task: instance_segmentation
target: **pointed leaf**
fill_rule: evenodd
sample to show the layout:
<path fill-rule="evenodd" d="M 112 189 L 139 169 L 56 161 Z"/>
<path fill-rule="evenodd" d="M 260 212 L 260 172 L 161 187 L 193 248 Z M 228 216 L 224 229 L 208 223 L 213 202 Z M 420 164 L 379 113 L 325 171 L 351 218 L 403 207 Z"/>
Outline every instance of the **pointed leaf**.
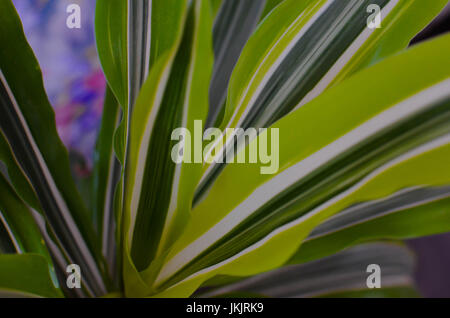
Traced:
<path fill-rule="evenodd" d="M 155 263 L 153 273 L 158 272 L 155 285 L 163 289 L 177 283 L 172 292 L 191 292 L 201 282 L 217 274 L 249 275 L 278 266 L 289 258 L 314 227 L 329 217 L 355 203 L 382 198 L 404 188 L 416 185 L 442 185 L 450 182 L 450 171 L 445 167 L 449 154 L 449 107 L 450 103 L 448 75 L 450 71 L 445 61 L 450 48 L 449 35 L 418 46 L 358 74 L 281 120 L 271 128 L 279 128 L 280 144 L 279 163 L 274 155 L 272 163 L 279 164 L 280 169 L 277 175 L 261 175 L 262 164 L 228 165 L 205 200 L 195 209 L 190 223 L 165 260 L 160 270 Z M 378 92 L 376 99 L 366 99 L 374 91 Z M 353 116 L 339 116 L 343 111 Z M 256 140 L 267 137 L 267 131 Z M 160 295 L 173 295 L 169 291 Z M 268 254 L 273 255 L 268 259 L 263 257 Z M 390 78 L 383 77 L 387 73 L 391 74 Z M 292 147 L 293 143 L 302 147 Z"/>
<path fill-rule="evenodd" d="M 401 245 L 382 243 L 374 243 L 354 247 L 331 256 L 315 261 L 303 264 L 294 264 L 233 283 L 202 294 L 201 297 L 215 297 L 225 294 L 239 292 L 259 294 L 267 297 L 290 298 L 316 297 L 333 293 L 356 290 L 368 290 L 367 279 L 370 274 L 367 270 L 369 264 L 376 264 L 381 268 L 382 288 L 395 288 L 412 286 L 414 281 L 414 256 L 411 251 Z"/>
<path fill-rule="evenodd" d="M 173 43 L 172 49 L 161 57 L 154 66 L 137 102 L 132 122 L 129 164 L 127 168 L 126 209 L 129 209 L 130 225 L 127 234 L 132 244 L 131 253 L 138 269 L 145 269 L 153 258 L 163 252 L 179 233 L 189 214 L 194 189 L 202 164 L 175 164 L 172 158 L 172 148 L 165 146 L 171 138 L 173 130 L 180 127 L 193 131 L 196 129 L 202 131 L 202 127 L 195 126 L 195 120 L 205 120 L 207 108 L 207 90 L 212 62 L 212 54 L 210 33 L 211 25 L 210 7 L 208 1 L 193 1 L 189 8 L 184 7 L 185 13 L 177 18 L 173 24 L 179 27 L 179 39 Z M 175 141 L 170 146 L 176 146 Z"/>
<path fill-rule="evenodd" d="M 49 275 L 48 268 L 46 260 L 42 256 L 34 254 L 25 254 L 21 255 L 0 255 L 0 296 L 5 297 L 62 297 L 62 293 L 54 287 Z"/>
<path fill-rule="evenodd" d="M 255 0 L 224 0 L 219 11 L 214 23 L 213 36 L 215 61 L 214 66 L 214 70 L 210 86 L 210 105 L 205 127 L 212 127 L 218 120 L 221 121 L 220 115 L 224 107 L 229 81 L 233 70 L 245 44 L 250 36 L 253 32 L 260 18 L 266 2 L 265 0 L 253 1 Z"/>
<path fill-rule="evenodd" d="M 7 229 L 11 236 L 17 253 L 34 253 L 43 255 L 51 264 L 51 261 L 46 248 L 43 243 L 43 239 L 29 209 L 16 194 L 14 190 L 4 176 L 0 172 L 0 219 Z"/>
<path fill-rule="evenodd" d="M 89 219 L 89 215 L 77 190 L 71 175 L 67 152 L 57 134 L 53 110 L 50 105 L 44 90 L 42 76 L 37 62 L 27 42 L 18 16 L 10 0 L 0 2 L 0 13 L 2 22 L 0 28 L 0 42 L 9 44 L 0 50 L 0 106 L 2 114 L 0 118 L 0 126 L 17 160 L 30 181 L 40 201 L 47 219 L 53 230 L 59 237 L 65 248 L 72 258 L 74 263 L 78 264 L 84 269 L 85 277 L 96 285 L 98 294 L 104 290 L 101 273 L 96 262 L 101 260 L 100 254 L 95 242 L 94 232 Z"/>
<path fill-rule="evenodd" d="M 114 134 L 120 119 L 120 107 L 110 88 L 108 86 L 106 91 L 101 125 L 96 147 L 95 151 L 93 175 L 94 209 L 95 220 L 97 227 L 97 231 L 102 247 L 102 252 L 111 268 L 114 262 L 115 256 L 114 231 L 115 227 L 114 216 L 114 195 L 118 181 L 119 181 L 121 168 L 114 152 L 113 145 Z"/>
<path fill-rule="evenodd" d="M 2 131 L 0 131 L 0 160 L 6 165 L 7 169 L 7 174 L 13 185 L 15 189 L 17 194 L 28 204 L 36 210 L 40 211 L 42 209 L 39 201 L 33 188 L 32 187 L 28 178 L 17 161 L 7 140 Z"/>
<path fill-rule="evenodd" d="M 260 25 L 248 42 L 236 66 L 231 79 L 223 121 L 221 125 L 223 136 L 209 151 L 204 168 L 204 172 L 196 194 L 196 204 L 200 201 L 225 165 L 215 159 L 230 153 L 233 145 L 240 149 L 247 141 L 234 133 L 226 134 L 225 128 L 266 128 L 289 112 L 300 107 L 318 96 L 329 87 L 335 85 L 356 72 L 408 46 L 409 40 L 439 13 L 447 1 L 431 1 L 409 0 L 405 1 L 393 0 L 348 0 L 344 1 L 334 0 L 311 1 L 286 0 L 276 7 Z M 368 6 L 378 5 L 381 9 L 382 27 L 378 29 L 370 29 L 367 23 L 371 14 Z"/>

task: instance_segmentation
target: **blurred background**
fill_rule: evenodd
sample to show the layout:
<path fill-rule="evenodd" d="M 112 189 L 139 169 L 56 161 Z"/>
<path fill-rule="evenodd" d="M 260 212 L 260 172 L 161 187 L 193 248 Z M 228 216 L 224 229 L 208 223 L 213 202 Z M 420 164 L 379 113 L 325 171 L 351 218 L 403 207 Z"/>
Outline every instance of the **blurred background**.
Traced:
<path fill-rule="evenodd" d="M 21 18 L 26 36 L 36 55 L 42 69 L 46 91 L 55 110 L 57 127 L 61 139 L 70 150 L 72 158 L 77 158 L 78 163 L 76 173 L 81 177 L 89 176 L 93 158 L 93 151 L 101 118 L 105 81 L 96 52 L 94 32 L 95 0 L 13 0 Z M 417 254 L 416 280 L 418 288 L 424 297 L 450 297 L 450 233 L 426 238 L 412 240 L 407 243 Z M 443 13 L 426 29 L 419 34 L 411 43 L 414 44 L 450 30 L 450 1 Z M 66 27 L 67 6 L 74 3 L 81 6 L 81 29 L 70 29 Z"/>

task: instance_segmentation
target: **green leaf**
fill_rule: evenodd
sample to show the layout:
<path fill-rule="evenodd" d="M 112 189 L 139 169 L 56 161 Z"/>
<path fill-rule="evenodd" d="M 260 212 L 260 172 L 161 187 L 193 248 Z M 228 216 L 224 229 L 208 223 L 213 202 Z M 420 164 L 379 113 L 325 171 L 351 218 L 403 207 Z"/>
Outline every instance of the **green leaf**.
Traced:
<path fill-rule="evenodd" d="M 152 9 L 152 3 L 148 0 L 141 1 L 97 0 L 95 24 L 97 48 L 99 56 L 109 87 L 114 94 L 122 109 L 121 122 L 116 131 L 114 139 L 114 148 L 119 161 L 124 166 L 129 135 L 129 123 L 134 105 L 139 91 L 149 72 L 151 55 L 150 51 L 153 38 L 151 30 L 152 28 L 150 20 Z M 116 192 L 116 205 L 121 207 L 123 198 L 123 170 L 122 168 L 120 185 Z M 117 165 L 113 173 L 118 174 L 120 169 Z M 121 219 L 121 211 L 118 211 L 118 218 Z"/>
<path fill-rule="evenodd" d="M 374 243 L 354 247 L 331 256 L 303 264 L 295 264 L 287 266 L 265 273 L 248 278 L 242 279 L 234 283 L 210 290 L 200 294 L 201 297 L 216 297 L 237 292 L 264 295 L 265 297 L 292 298 L 315 297 L 355 290 L 369 290 L 367 286 L 367 279 L 371 272 L 367 272 L 368 264 L 377 264 L 382 269 L 382 288 L 395 288 L 412 286 L 414 282 L 414 256 L 411 251 L 401 245 L 382 243 Z"/>
<path fill-rule="evenodd" d="M 6 234 L 9 238 L 13 248 L 5 251 L 9 253 L 29 253 L 38 254 L 44 257 L 47 261 L 49 270 L 55 282 L 57 281 L 53 261 L 47 249 L 46 242 L 50 242 L 47 237 L 44 238 L 42 234 L 46 235 L 46 229 L 38 227 L 34 218 L 42 216 L 32 208 L 28 206 L 20 199 L 4 176 L 0 172 L 0 221 L 2 227 L 7 232 L 1 234 Z M 55 252 L 59 253 L 61 252 L 52 250 L 52 255 L 55 256 Z"/>
<path fill-rule="evenodd" d="M 268 16 L 270 12 L 282 2 L 285 0 L 267 0 L 262 16 L 262 18 L 264 18 Z"/>
<path fill-rule="evenodd" d="M 2 114 L 0 121 L 1 130 L 9 143 L 16 159 L 29 179 L 38 197 L 52 231 L 57 234 L 67 252 L 71 255 L 73 262 L 79 264 L 85 272 L 86 279 L 95 283 L 95 290 L 100 294 L 104 289 L 101 273 L 96 262 L 102 258 L 95 244 L 95 238 L 93 229 L 89 219 L 89 215 L 77 190 L 71 175 L 67 152 L 57 134 L 53 110 L 50 105 L 44 90 L 41 72 L 32 51 L 27 42 L 18 16 L 10 0 L 0 2 L 0 13 L 2 22 L 0 28 L 0 42 L 9 44 L 0 51 L 0 106 Z"/>
<path fill-rule="evenodd" d="M 151 36 L 151 30 L 152 24 L 150 20 L 153 7 L 152 1 L 147 0 L 139 1 L 128 0 L 128 22 L 127 26 L 128 32 L 127 36 L 128 50 L 128 103 L 129 117 L 131 113 L 140 90 L 147 77 L 151 63 L 151 40 L 155 40 Z"/>
<path fill-rule="evenodd" d="M 336 215 L 314 230 L 291 259 L 288 263 L 298 263 L 317 259 L 334 253 L 344 248 L 365 242 L 381 239 L 406 239 L 448 232 L 450 231 L 450 187 L 408 190 L 382 200 L 360 204 L 350 208 Z"/>
<path fill-rule="evenodd" d="M 209 1 L 193 1 L 189 7 L 184 8 L 185 12 L 171 24 L 178 26 L 179 37 L 170 50 L 159 59 L 154 65 L 138 99 L 132 120 L 129 159 L 127 168 L 126 199 L 125 203 L 126 219 L 130 223 L 125 225 L 125 235 L 131 247 L 131 254 L 138 270 L 144 270 L 153 258 L 165 251 L 181 230 L 188 218 L 195 186 L 201 171 L 201 163 L 193 164 L 175 164 L 172 159 L 173 147 L 179 150 L 181 145 L 173 140 L 167 148 L 167 143 L 173 136 L 174 129 L 182 127 L 191 131 L 198 130 L 203 131 L 203 127 L 194 125 L 196 120 L 204 120 L 206 116 L 208 85 L 212 66 L 211 21 Z"/>
<path fill-rule="evenodd" d="M 7 169 L 7 174 L 13 185 L 17 194 L 28 204 L 36 210 L 41 211 L 42 208 L 34 190 L 32 187 L 28 178 L 20 166 L 15 157 L 7 140 L 2 131 L 0 131 L 0 160 L 6 165 Z"/>
<path fill-rule="evenodd" d="M 115 242 L 114 237 L 115 233 L 114 206 L 114 195 L 116 187 L 120 177 L 120 165 L 115 155 L 113 147 L 113 140 L 114 134 L 120 119 L 120 107 L 110 88 L 108 86 L 106 91 L 100 130 L 95 151 L 93 174 L 93 185 L 92 190 L 94 194 L 94 216 L 98 234 L 102 248 L 102 252 L 105 257 L 110 268 L 112 270 L 115 258 Z"/>
<path fill-rule="evenodd" d="M 152 66 L 164 55 L 173 51 L 173 48 L 179 44 L 182 30 L 185 20 L 186 10 L 188 3 L 186 2 L 181 2 L 177 0 L 170 0 L 166 1 L 153 1 L 152 6 L 151 26 L 152 30 L 150 64 Z"/>
<path fill-rule="evenodd" d="M 0 255 L 0 296 L 5 297 L 62 297 L 62 293 L 56 288 L 54 286 L 49 275 L 47 262 L 42 256 L 33 254 L 25 254 L 21 255 Z"/>
<path fill-rule="evenodd" d="M 321 298 L 419 298 L 420 296 L 418 291 L 411 287 L 395 287 L 391 288 L 371 289 L 356 290 L 341 292 L 321 296 Z"/>
<path fill-rule="evenodd" d="M 214 69 L 210 85 L 210 104 L 208 116 L 205 126 L 210 128 L 216 123 L 221 121 L 220 115 L 224 107 L 227 93 L 228 85 L 232 72 L 245 45 L 248 39 L 255 29 L 265 5 L 266 1 L 262 0 L 255 1 L 251 0 L 224 0 L 214 23 L 213 33 L 214 51 L 215 58 Z"/>
<path fill-rule="evenodd" d="M 4 225 L 3 222 L 0 222 L 0 254 L 14 254 L 16 251 L 15 247 L 11 238 L 11 236 L 8 230 Z"/>
<path fill-rule="evenodd" d="M 257 127 L 264 127 L 291 110 L 305 103 L 304 98 L 311 100 L 330 85 L 342 80 L 349 75 L 407 46 L 412 37 L 436 16 L 444 6 L 446 1 L 425 2 L 414 0 L 403 1 L 393 0 L 369 1 L 299 1 L 287 0 L 277 7 L 259 27 L 248 43 L 240 59 L 233 77 L 224 123 L 228 123 L 233 113 L 232 123 L 236 123 L 244 120 L 241 114 L 250 113 L 248 106 L 257 111 L 259 119 L 252 119 L 251 123 L 259 123 Z M 382 9 L 382 29 L 368 29 L 367 24 L 368 14 L 367 7 L 371 4 L 378 4 Z M 261 93 L 269 94 L 275 86 L 277 93 L 265 96 Z M 306 96 L 311 89 L 315 91 L 313 95 Z M 276 107 L 271 107 L 271 101 L 276 102 Z M 281 77 L 277 82 L 271 79 Z"/>
<path fill-rule="evenodd" d="M 127 32 L 128 12 L 127 5 L 128 1 L 116 0 L 97 0 L 96 5 L 95 28 L 97 48 L 101 64 L 108 83 L 122 107 L 128 107 L 128 81 Z"/>
<path fill-rule="evenodd" d="M 17 253 L 34 253 L 43 255 L 50 264 L 51 260 L 49 256 L 39 229 L 35 223 L 30 210 L 16 194 L 14 190 L 4 176 L 0 172 L 0 218 L 10 234 L 14 244 Z"/>
<path fill-rule="evenodd" d="M 211 10 L 213 19 L 214 18 L 216 17 L 220 8 L 222 4 L 223 0 L 210 0 L 211 4 Z"/>
<path fill-rule="evenodd" d="M 122 252 L 126 238 L 122 236 L 128 226 L 127 216 L 123 214 L 124 194 L 126 180 L 124 174 L 128 159 L 130 123 L 134 109 L 137 96 L 150 71 L 157 72 L 157 61 L 171 55 L 174 46 L 178 45 L 187 3 L 183 1 L 172 0 L 168 1 L 120 1 L 99 0 L 97 4 L 96 13 L 96 36 L 100 59 L 108 82 L 122 107 L 122 121 L 115 133 L 114 147 L 117 156 L 122 166 L 121 180 L 115 194 L 114 202 L 118 232 L 116 236 L 119 243 L 117 254 L 123 255 L 125 264 L 124 274 L 137 275 L 134 266 L 128 256 L 129 252 Z M 119 271 L 121 266 L 119 262 Z"/>
<path fill-rule="evenodd" d="M 291 111 L 299 108 L 319 95 L 328 88 L 335 85 L 356 72 L 406 47 L 415 34 L 421 30 L 445 5 L 446 1 L 388 0 L 349 0 L 344 1 L 334 0 L 308 1 L 286 0 L 276 7 L 260 25 L 248 42 L 242 53 L 231 78 L 224 118 L 220 128 L 224 131 L 228 128 L 265 128 Z M 235 144 L 240 150 L 247 141 L 233 133 L 227 135 L 223 132 L 222 142 L 211 148 L 205 161 L 214 163 L 205 165 L 203 175 L 197 191 L 195 203 L 200 202 L 213 182 L 225 165 L 210 160 L 230 152 L 230 145 Z M 380 29 L 371 29 L 367 27 L 367 21 L 371 13 L 367 11 L 368 5 L 380 5 L 383 25 Z"/>
<path fill-rule="evenodd" d="M 153 2 L 147 0 L 141 1 L 97 0 L 95 24 L 97 48 L 99 53 L 99 57 L 109 86 L 121 108 L 121 121 L 114 134 L 114 147 L 115 153 L 121 165 L 115 163 L 107 177 L 119 175 L 120 179 L 115 190 L 112 208 L 115 212 L 116 218 L 116 240 L 118 244 L 115 252 L 119 255 L 117 271 L 122 273 L 122 264 L 121 260 L 123 247 L 122 230 L 122 213 L 124 181 L 124 170 L 129 137 L 130 119 L 138 93 L 148 75 L 151 62 L 151 50 L 157 51 L 158 46 L 151 43 L 155 41 L 150 18 L 151 18 Z M 107 258 L 111 271 L 113 266 L 113 254 L 111 241 L 113 234 L 110 227 L 108 233 L 102 230 L 102 249 Z M 102 229 L 104 222 L 111 221 L 111 210 L 107 213 L 101 212 L 102 220 Z M 105 197 L 101 197 L 96 209 L 104 209 Z M 113 190 L 110 186 L 104 195 L 110 195 Z M 101 142 L 105 147 L 109 147 L 109 140 Z M 107 102 L 112 102 L 112 95 Z M 106 156 L 104 160 L 110 160 Z"/>
<path fill-rule="evenodd" d="M 166 291 L 158 296 L 188 295 L 204 281 L 218 274 L 245 276 L 275 268 L 287 261 L 312 229 L 331 216 L 356 203 L 383 198 L 404 188 L 415 186 L 438 186 L 450 183 L 450 172 L 445 166 L 450 154 L 449 137 L 449 84 L 450 65 L 445 62 L 450 51 L 450 36 L 445 36 L 415 47 L 402 54 L 390 58 L 336 86 L 315 100 L 287 116 L 270 128 L 279 128 L 279 172 L 275 175 L 260 174 L 264 164 L 242 164 L 228 165 L 215 183 L 205 200 L 194 209 L 190 223 L 162 263 L 153 265 L 152 271 L 157 273 L 154 286 Z M 268 138 L 270 131 L 266 131 L 255 140 Z M 149 271 L 142 274 L 146 281 L 152 279 Z M 377 98 L 367 98 L 375 93 Z"/>
<path fill-rule="evenodd" d="M 151 32 L 152 27 L 150 20 L 152 9 L 152 2 L 148 0 L 141 1 L 99 0 L 96 7 L 95 25 L 97 48 L 99 56 L 109 87 L 114 94 L 122 109 L 121 122 L 117 128 L 114 139 L 114 149 L 120 163 L 124 166 L 129 135 L 129 123 L 134 105 L 139 91 L 148 75 L 151 61 L 151 48 L 155 50 L 150 42 L 154 40 Z M 121 206 L 123 197 L 123 170 L 122 168 L 120 185 L 117 189 L 115 196 L 116 206 Z M 120 170 L 117 164 L 112 174 L 118 174 Z M 118 211 L 118 218 L 121 219 L 121 211 Z"/>

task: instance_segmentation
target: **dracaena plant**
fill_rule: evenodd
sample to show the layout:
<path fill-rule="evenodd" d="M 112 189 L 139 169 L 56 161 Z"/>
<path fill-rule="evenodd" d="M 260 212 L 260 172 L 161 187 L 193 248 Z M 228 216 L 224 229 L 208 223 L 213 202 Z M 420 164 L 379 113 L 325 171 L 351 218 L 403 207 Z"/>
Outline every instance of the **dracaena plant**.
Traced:
<path fill-rule="evenodd" d="M 383 288 L 377 295 L 411 295 L 412 255 L 397 240 L 450 231 L 450 36 L 442 36 L 407 49 L 409 42 L 443 9 L 447 0 L 223 0 L 97 0 L 96 19 L 97 49 L 107 82 L 103 114 L 97 145 L 90 200 L 81 198 L 79 186 L 71 173 L 67 152 L 57 135 L 53 111 L 44 91 L 41 72 L 24 35 L 18 16 L 10 0 L 0 1 L 0 108 L 0 158 L 4 168 L 0 176 L 0 243 L 0 295 L 87 297 L 91 296 L 170 297 L 239 295 L 246 296 L 315 296 L 351 290 L 350 296 L 366 295 L 366 264 L 377 264 L 383 268 Z M 223 132 L 199 163 L 174 162 L 172 132 L 181 126 L 192 131 L 200 120 L 205 128 L 266 128 L 251 140 L 240 140 Z M 241 152 L 267 137 L 273 127 L 279 130 L 278 172 L 274 174 L 261 174 L 263 163 L 225 164 L 207 158 L 227 151 L 225 145 L 236 145 Z M 184 158 L 190 154 L 181 148 L 177 155 Z"/>

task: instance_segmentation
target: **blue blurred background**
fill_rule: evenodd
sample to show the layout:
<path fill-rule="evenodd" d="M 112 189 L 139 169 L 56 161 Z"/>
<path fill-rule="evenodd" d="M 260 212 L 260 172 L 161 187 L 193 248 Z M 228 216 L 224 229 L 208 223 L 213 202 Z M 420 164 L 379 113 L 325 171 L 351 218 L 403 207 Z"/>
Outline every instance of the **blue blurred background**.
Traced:
<path fill-rule="evenodd" d="M 21 18 L 27 38 L 36 55 L 41 67 L 48 96 L 55 110 L 58 131 L 62 140 L 71 151 L 79 154 L 86 162 L 85 170 L 78 172 L 87 175 L 92 164 L 93 152 L 101 116 L 105 82 L 97 56 L 94 35 L 95 0 L 13 0 Z M 417 284 L 423 296 L 428 297 L 450 297 L 450 234 L 413 240 L 407 243 L 416 251 L 418 261 L 416 277 Z M 449 30 L 449 5 L 446 12 L 437 19 L 434 24 L 422 32 L 414 41 L 420 41 Z M 82 26 L 79 30 L 66 28 L 67 6 L 73 3 L 80 5 L 82 12 Z"/>

